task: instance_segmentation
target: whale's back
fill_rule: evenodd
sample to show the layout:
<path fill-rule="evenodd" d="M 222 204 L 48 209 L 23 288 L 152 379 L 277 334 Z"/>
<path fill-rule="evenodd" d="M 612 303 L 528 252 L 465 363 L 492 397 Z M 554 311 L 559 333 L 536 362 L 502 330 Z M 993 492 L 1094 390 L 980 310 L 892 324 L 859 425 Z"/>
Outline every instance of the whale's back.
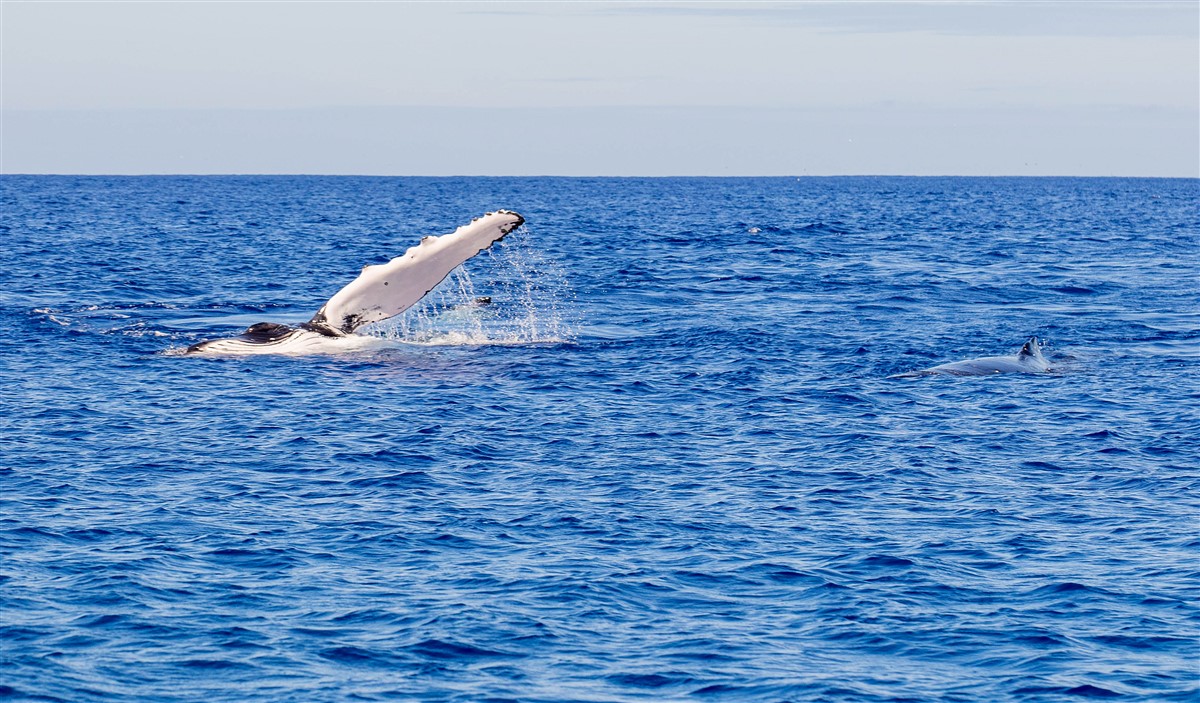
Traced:
<path fill-rule="evenodd" d="M 1024 344 L 1017 354 L 1012 355 L 983 357 L 947 363 L 916 371 L 894 375 L 892 378 L 911 378 L 932 375 L 967 376 L 980 376 L 1009 373 L 1041 373 L 1049 370 L 1049 365 L 1042 352 L 1042 346 L 1037 338 L 1033 337 Z"/>

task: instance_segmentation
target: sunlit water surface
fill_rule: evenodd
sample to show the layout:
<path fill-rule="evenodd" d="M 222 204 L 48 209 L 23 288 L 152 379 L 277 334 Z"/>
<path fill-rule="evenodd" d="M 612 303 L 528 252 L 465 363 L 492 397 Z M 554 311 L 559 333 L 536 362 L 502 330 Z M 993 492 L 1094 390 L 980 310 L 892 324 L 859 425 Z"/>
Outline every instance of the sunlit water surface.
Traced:
<path fill-rule="evenodd" d="M 6 176 L 1 179 L 0 487 L 0 697 L 50 701 L 949 701 L 1198 700 L 1200 251 L 1196 180 L 1032 179 L 79 178 Z M 302 322 L 361 268 L 500 206 L 521 211 L 529 224 L 452 276 L 421 306 L 328 354 L 199 359 L 180 350 L 260 321 Z M 955 359 L 1013 353 L 1032 335 L 1045 339 L 1053 372 L 974 378 L 887 378 Z"/>

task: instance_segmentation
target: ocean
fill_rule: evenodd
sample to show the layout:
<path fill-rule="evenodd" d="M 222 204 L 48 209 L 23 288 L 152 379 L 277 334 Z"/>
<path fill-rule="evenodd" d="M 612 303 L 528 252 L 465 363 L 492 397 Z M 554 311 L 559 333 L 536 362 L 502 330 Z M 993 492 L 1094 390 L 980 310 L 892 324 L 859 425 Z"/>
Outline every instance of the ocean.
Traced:
<path fill-rule="evenodd" d="M 1110 178 L 658 178 L 58 177 L 0 176 L 0 699 L 42 701 L 446 701 L 961 701 L 1200 701 L 1200 180 Z M 527 224 L 453 274 L 421 305 L 378 327 L 352 352 L 301 356 L 203 357 L 181 353 L 191 343 L 236 334 L 255 321 L 302 323 L 360 270 L 499 207 L 521 212 Z M 948 361 L 1014 353 L 1032 336 L 1045 342 L 1050 373 L 890 378 Z"/>

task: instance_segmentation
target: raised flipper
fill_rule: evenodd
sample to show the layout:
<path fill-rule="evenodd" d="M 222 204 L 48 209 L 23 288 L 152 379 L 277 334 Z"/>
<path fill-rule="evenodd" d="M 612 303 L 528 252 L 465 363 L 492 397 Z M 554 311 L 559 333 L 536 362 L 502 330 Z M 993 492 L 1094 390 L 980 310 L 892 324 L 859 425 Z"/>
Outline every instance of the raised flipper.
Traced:
<path fill-rule="evenodd" d="M 304 353 L 327 347 L 333 338 L 346 337 L 365 324 L 381 321 L 398 314 L 415 304 L 439 283 L 455 268 L 523 224 L 524 220 L 518 213 L 501 210 L 476 219 L 453 232 L 442 236 L 427 236 L 403 255 L 381 265 L 366 266 L 358 277 L 335 294 L 310 321 L 295 328 L 275 323 L 257 323 L 237 337 L 200 342 L 189 347 L 187 353 L 243 354 Z"/>
<path fill-rule="evenodd" d="M 443 280 L 452 270 L 505 236 L 524 222 L 523 217 L 515 212 L 501 210 L 476 219 L 452 233 L 440 236 L 427 236 L 403 255 L 381 265 L 365 266 L 357 278 L 335 294 L 304 327 L 327 335 L 342 336 L 350 334 L 363 325 L 384 320 L 402 312 L 416 303 Z"/>

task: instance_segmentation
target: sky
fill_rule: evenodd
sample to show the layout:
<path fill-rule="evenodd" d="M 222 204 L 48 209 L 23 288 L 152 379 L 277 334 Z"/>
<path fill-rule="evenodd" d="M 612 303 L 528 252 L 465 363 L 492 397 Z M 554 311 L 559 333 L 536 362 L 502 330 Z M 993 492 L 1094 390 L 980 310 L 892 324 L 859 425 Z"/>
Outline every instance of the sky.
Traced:
<path fill-rule="evenodd" d="M 1144 1 L 874 2 L 223 2 L 3 0 L 0 4 L 0 173 L 140 174 L 171 173 L 650 176 L 685 175 L 967 175 L 1200 176 L 1200 3 Z"/>

